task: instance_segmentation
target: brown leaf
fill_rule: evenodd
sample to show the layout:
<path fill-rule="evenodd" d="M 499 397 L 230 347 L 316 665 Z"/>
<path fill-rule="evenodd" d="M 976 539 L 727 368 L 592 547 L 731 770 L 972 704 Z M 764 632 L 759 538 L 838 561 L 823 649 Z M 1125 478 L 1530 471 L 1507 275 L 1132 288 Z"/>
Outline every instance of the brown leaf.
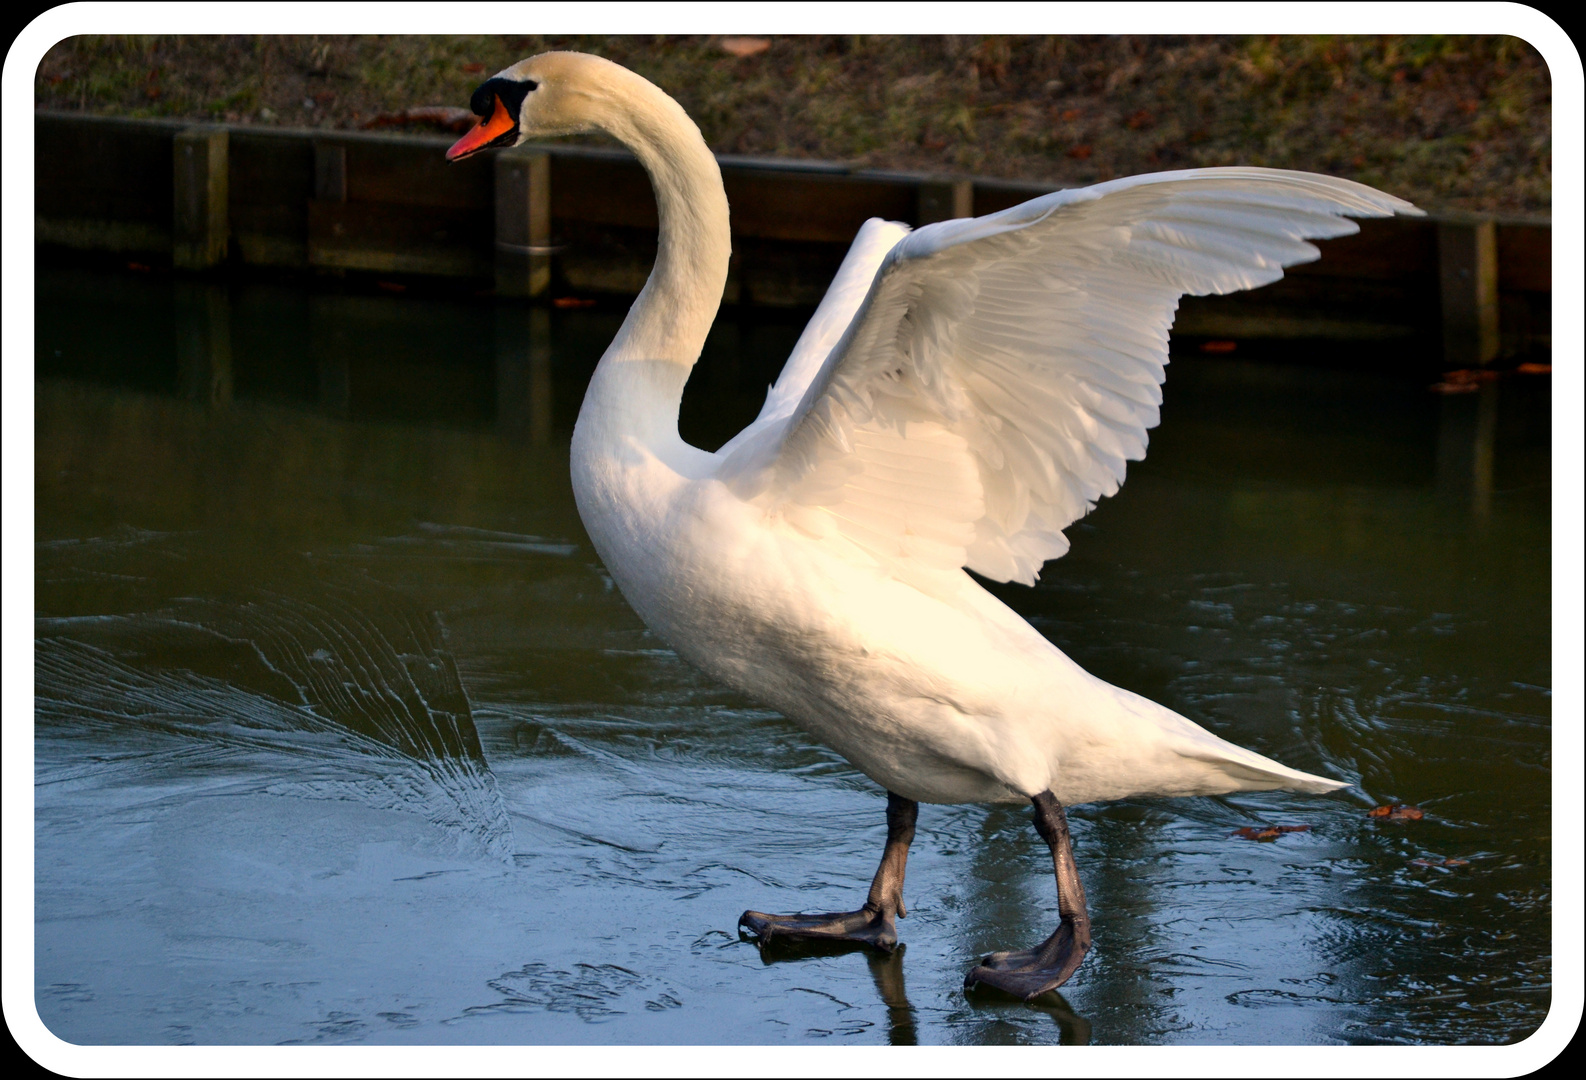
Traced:
<path fill-rule="evenodd" d="M 738 58 L 745 58 L 766 52 L 770 47 L 770 41 L 764 38 L 752 37 L 728 37 L 722 39 L 719 44 L 722 50 Z"/>
<path fill-rule="evenodd" d="M 1367 817 L 1372 818 L 1395 820 L 1421 820 L 1424 816 L 1424 812 L 1416 806 L 1405 804 L 1380 805 L 1367 812 Z"/>
<path fill-rule="evenodd" d="M 461 70 L 466 73 L 471 74 L 479 74 L 484 72 L 486 66 L 482 63 L 476 62 L 469 62 L 462 65 Z"/>
<path fill-rule="evenodd" d="M 1093 152 L 1092 147 L 1088 144 L 1080 144 L 1069 149 L 1066 153 L 1069 157 L 1078 160 L 1085 160 L 1091 157 Z"/>
<path fill-rule="evenodd" d="M 1278 826 L 1244 827 L 1236 830 L 1229 835 L 1262 842 L 1270 842 L 1275 840 L 1284 833 L 1310 831 L 1311 825 L 1282 825 Z"/>
<path fill-rule="evenodd" d="M 1524 374 L 1551 374 L 1551 364 L 1546 363 L 1525 362 L 1517 365 L 1516 372 Z"/>
<path fill-rule="evenodd" d="M 1458 369 L 1443 373 L 1443 381 L 1460 384 L 1476 384 L 1493 381 L 1499 378 L 1499 372 L 1491 369 Z"/>

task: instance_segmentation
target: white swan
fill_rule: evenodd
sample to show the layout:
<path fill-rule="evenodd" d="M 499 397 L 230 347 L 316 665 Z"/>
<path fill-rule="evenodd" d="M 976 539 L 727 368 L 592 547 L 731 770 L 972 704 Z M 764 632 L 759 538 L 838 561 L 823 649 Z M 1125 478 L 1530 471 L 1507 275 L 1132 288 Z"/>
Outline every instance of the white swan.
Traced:
<path fill-rule="evenodd" d="M 642 77 L 596 56 L 550 52 L 515 64 L 480 86 L 471 103 L 482 121 L 448 152 L 451 160 L 535 136 L 602 130 L 626 144 L 650 173 L 661 234 L 654 270 L 591 379 L 572 439 L 572 478 L 578 507 L 595 547 L 634 610 L 683 657 L 721 681 L 779 710 L 846 757 L 889 792 L 889 840 L 866 905 L 851 913 L 782 916 L 747 911 L 741 923 L 760 938 L 851 940 L 891 949 L 918 803 L 1033 801 L 1036 827 L 1053 851 L 1061 924 L 1040 947 L 987 957 L 968 977 L 1028 998 L 1064 983 L 1090 947 L 1089 923 L 1062 806 L 1132 796 L 1179 796 L 1277 788 L 1326 793 L 1345 783 L 1297 771 L 1220 739 L 1169 709 L 1089 675 L 963 571 L 1026 584 L 1069 546 L 1061 530 L 1115 491 L 1157 421 L 1169 330 L 1180 294 L 1226 293 L 1277 281 L 1284 266 L 1318 257 L 1306 238 L 1351 234 L 1354 217 L 1420 212 L 1404 201 L 1349 181 L 1279 170 L 1229 168 L 1160 173 L 1050 194 L 997 214 L 919 227 L 867 221 L 753 424 L 714 454 L 683 443 L 676 428 L 681 393 L 719 306 L 730 253 L 728 207 L 716 161 L 682 107 Z"/>

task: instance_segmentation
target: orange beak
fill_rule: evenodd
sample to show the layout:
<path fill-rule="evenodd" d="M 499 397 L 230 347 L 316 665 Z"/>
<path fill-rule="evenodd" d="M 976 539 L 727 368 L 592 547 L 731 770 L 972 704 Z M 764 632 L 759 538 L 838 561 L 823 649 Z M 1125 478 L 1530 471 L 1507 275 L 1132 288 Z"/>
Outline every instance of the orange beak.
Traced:
<path fill-rule="evenodd" d="M 517 124 L 498 96 L 495 96 L 493 115 L 479 123 L 454 144 L 446 153 L 447 161 L 458 161 L 482 150 L 499 137 L 512 131 Z"/>

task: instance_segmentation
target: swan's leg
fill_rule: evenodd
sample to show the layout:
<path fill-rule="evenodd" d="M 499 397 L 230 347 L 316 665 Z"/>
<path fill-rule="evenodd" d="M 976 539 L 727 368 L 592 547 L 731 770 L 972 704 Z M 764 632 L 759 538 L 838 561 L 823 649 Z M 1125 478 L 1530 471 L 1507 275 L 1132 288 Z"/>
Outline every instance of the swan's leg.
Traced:
<path fill-rule="evenodd" d="M 1034 796 L 1035 828 L 1051 849 L 1057 888 L 1060 925 L 1043 944 L 1032 950 L 994 953 L 986 958 L 966 976 L 965 988 L 981 982 L 1028 1000 L 1064 984 L 1082 962 L 1092 942 L 1084 892 L 1073 855 L 1065 811 L 1050 791 Z"/>
<path fill-rule="evenodd" d="M 893 916 L 904 917 L 903 886 L 908 848 L 914 836 L 919 803 L 889 792 L 887 812 L 888 836 L 884 852 L 864 906 L 857 911 L 845 913 L 774 915 L 753 911 L 744 912 L 738 924 L 757 936 L 762 947 L 777 939 L 809 941 L 848 941 L 866 944 L 890 952 L 898 945 Z"/>

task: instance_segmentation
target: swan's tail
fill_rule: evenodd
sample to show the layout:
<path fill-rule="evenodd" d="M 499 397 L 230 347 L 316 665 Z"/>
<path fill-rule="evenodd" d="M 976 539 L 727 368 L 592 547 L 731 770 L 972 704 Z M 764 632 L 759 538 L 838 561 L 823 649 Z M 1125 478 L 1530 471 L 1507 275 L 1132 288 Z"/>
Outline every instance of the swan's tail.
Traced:
<path fill-rule="evenodd" d="M 1180 769 L 1186 774 L 1195 775 L 1205 794 L 1282 789 L 1314 794 L 1328 793 L 1351 785 L 1350 781 L 1333 779 L 1301 771 L 1221 738 L 1173 711 L 1136 695 L 1130 695 L 1137 702 L 1146 702 L 1162 714 L 1158 726 L 1171 734 L 1164 747 L 1177 757 Z"/>
<path fill-rule="evenodd" d="M 1181 759 L 1209 772 L 1207 780 L 1219 787 L 1219 793 L 1281 789 L 1316 794 L 1326 793 L 1350 786 L 1350 782 L 1328 778 L 1296 770 L 1277 761 L 1220 738 L 1184 717 L 1163 708 L 1175 721 L 1179 738 L 1173 748 Z"/>
<path fill-rule="evenodd" d="M 1350 786 L 1350 782 L 1327 778 L 1293 769 L 1276 761 L 1219 739 L 1222 745 L 1215 754 L 1198 747 L 1184 756 L 1201 763 L 1228 779 L 1224 792 L 1282 789 L 1315 794 L 1323 794 Z"/>
<path fill-rule="evenodd" d="M 1319 795 L 1350 786 L 1351 782 L 1303 772 L 1223 739 L 1168 708 L 1132 692 L 1095 680 L 1106 696 L 1105 707 L 1097 706 L 1096 713 L 1107 715 L 1106 728 L 1084 731 L 1094 740 L 1070 751 L 1054 774 L 1054 791 L 1065 804 L 1120 798 L 1201 796 L 1280 789 Z M 1015 790 L 1023 790 L 1016 782 L 1008 785 Z"/>

